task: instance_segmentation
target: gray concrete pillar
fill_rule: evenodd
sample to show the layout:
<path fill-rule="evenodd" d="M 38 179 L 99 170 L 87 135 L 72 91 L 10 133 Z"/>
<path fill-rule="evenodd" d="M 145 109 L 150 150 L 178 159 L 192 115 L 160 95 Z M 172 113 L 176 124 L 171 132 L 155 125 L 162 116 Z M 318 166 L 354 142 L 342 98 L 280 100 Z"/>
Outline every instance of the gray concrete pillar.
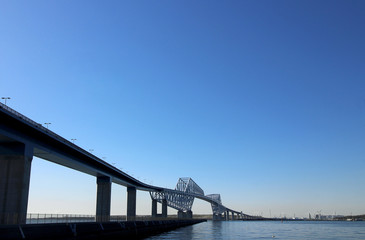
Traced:
<path fill-rule="evenodd" d="M 134 221 L 136 217 L 136 188 L 134 187 L 127 187 L 127 221 Z"/>
<path fill-rule="evenodd" d="M 233 221 L 234 219 L 234 212 L 231 212 L 232 217 L 231 218 Z"/>
<path fill-rule="evenodd" d="M 221 215 L 223 214 L 213 214 L 213 220 L 221 220 L 226 219 Z"/>
<path fill-rule="evenodd" d="M 0 224 L 25 224 L 27 211 L 30 179 L 31 165 L 33 154 L 33 147 L 22 143 L 15 143 L 17 142 L 8 143 L 2 142 L 0 145 Z"/>
<path fill-rule="evenodd" d="M 165 199 L 163 199 L 162 202 L 162 216 L 163 218 L 167 218 L 168 214 L 168 212 L 167 208 L 168 208 L 167 204 L 167 200 Z"/>
<path fill-rule="evenodd" d="M 99 222 L 106 222 L 110 220 L 111 199 L 111 181 L 110 177 L 104 176 L 101 176 L 97 177 L 97 190 L 96 211 L 96 221 Z"/>
<path fill-rule="evenodd" d="M 223 219 L 226 220 L 227 220 L 227 214 L 225 210 L 223 214 Z"/>
<path fill-rule="evenodd" d="M 188 219 L 192 219 L 193 217 L 193 212 L 190 210 L 186 212 L 186 218 Z"/>
<path fill-rule="evenodd" d="M 178 213 L 178 218 L 181 219 L 185 218 L 185 215 L 183 211 L 181 210 L 179 210 Z"/>
<path fill-rule="evenodd" d="M 229 211 L 226 211 L 227 216 L 226 214 L 226 220 L 229 221 L 230 220 Z"/>
<path fill-rule="evenodd" d="M 153 199 L 152 200 L 152 217 L 155 217 L 153 218 L 157 217 L 157 200 Z"/>

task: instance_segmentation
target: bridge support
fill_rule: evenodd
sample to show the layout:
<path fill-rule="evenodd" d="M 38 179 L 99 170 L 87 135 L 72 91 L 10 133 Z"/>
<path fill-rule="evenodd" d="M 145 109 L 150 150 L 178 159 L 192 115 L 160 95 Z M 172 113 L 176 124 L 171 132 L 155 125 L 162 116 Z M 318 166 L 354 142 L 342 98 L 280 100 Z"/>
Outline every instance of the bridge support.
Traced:
<path fill-rule="evenodd" d="M 9 142 L 0 144 L 0 187 L 0 224 L 25 224 L 27 211 L 30 179 L 31 165 L 33 154 L 33 147 L 22 143 Z"/>
<path fill-rule="evenodd" d="M 186 212 L 186 218 L 188 219 L 192 219 L 193 217 L 193 212 L 190 210 Z"/>
<path fill-rule="evenodd" d="M 193 218 L 193 214 L 191 210 L 184 212 L 180 210 L 178 212 L 178 218 L 181 219 L 191 219 Z"/>
<path fill-rule="evenodd" d="M 97 178 L 97 193 L 96 214 L 96 221 L 99 222 L 105 222 L 110 220 L 111 199 L 111 181 L 110 177 L 102 176 L 98 177 Z"/>
<path fill-rule="evenodd" d="M 221 215 L 223 214 L 213 214 L 213 220 L 217 220 L 222 221 L 220 220 L 225 220 L 224 216 Z"/>
<path fill-rule="evenodd" d="M 184 216 L 184 212 L 181 210 L 179 210 L 177 215 L 178 215 L 179 220 L 180 219 L 182 219 L 186 216 Z"/>
<path fill-rule="evenodd" d="M 157 200 L 153 199 L 152 200 L 152 216 L 153 218 L 157 217 Z"/>
<path fill-rule="evenodd" d="M 127 187 L 127 221 L 134 221 L 136 216 L 136 188 L 134 187 Z"/>
<path fill-rule="evenodd" d="M 167 218 L 168 212 L 167 213 L 168 204 L 167 206 L 167 201 L 168 200 L 164 199 L 162 201 L 162 216 L 163 218 Z"/>

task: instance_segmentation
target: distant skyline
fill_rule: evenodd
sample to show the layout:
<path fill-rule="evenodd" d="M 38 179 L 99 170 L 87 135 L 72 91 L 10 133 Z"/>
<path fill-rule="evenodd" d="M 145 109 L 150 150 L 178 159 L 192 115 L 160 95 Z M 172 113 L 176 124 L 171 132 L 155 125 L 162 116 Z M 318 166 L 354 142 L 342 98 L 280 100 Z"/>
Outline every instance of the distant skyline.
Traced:
<path fill-rule="evenodd" d="M 220 193 L 225 206 L 248 214 L 269 216 L 306 217 L 311 213 L 353 215 L 365 213 L 365 88 L 365 1 L 77 1 L 43 1 L 21 2 L 0 0 L 0 97 L 10 97 L 6 104 L 40 124 L 51 123 L 48 128 L 87 150 L 93 149 L 93 154 L 147 183 L 173 189 L 179 177 L 191 177 L 207 194 Z M 94 177 L 79 173 L 40 159 L 33 158 L 28 212 L 95 214 L 96 182 Z M 112 214 L 126 214 L 126 188 L 112 185 Z M 137 191 L 137 215 L 147 215 L 152 211 L 149 193 Z M 210 204 L 195 200 L 192 212 L 211 214 Z"/>

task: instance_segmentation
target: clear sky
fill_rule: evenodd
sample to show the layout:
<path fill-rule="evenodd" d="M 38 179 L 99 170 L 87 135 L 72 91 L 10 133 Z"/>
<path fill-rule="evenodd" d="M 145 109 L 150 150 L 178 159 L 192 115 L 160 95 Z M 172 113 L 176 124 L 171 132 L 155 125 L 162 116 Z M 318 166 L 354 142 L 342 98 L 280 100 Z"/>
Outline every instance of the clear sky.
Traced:
<path fill-rule="evenodd" d="M 229 207 L 250 214 L 304 216 L 320 211 L 326 214 L 365 214 L 365 206 L 365 1 L 169 1 L 22 1 L 0 0 L 0 96 L 12 98 L 6 103 L 11 107 L 40 123 L 51 122 L 50 129 L 68 139 L 76 138 L 76 143 L 87 150 L 94 149 L 93 153 L 143 181 L 165 187 L 174 188 L 179 177 L 192 177 L 206 193 L 220 193 L 224 204 Z M 35 158 L 32 167 L 29 212 L 52 213 L 95 213 L 96 181 L 93 177 Z M 126 213 L 126 188 L 113 185 L 112 200 L 112 214 Z M 138 192 L 137 214 L 149 214 L 151 206 L 148 193 Z M 211 213 L 209 204 L 197 200 L 192 210 L 196 213 Z"/>

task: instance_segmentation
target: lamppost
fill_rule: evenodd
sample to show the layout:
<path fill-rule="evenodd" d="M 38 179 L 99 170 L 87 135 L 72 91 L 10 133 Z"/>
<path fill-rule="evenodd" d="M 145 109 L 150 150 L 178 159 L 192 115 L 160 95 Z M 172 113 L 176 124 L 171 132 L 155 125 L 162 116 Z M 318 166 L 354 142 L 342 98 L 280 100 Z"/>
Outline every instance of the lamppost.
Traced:
<path fill-rule="evenodd" d="M 89 149 L 89 150 L 91 154 L 94 150 L 95 149 Z"/>
<path fill-rule="evenodd" d="M 49 123 L 44 123 L 47 127 L 48 130 L 49 126 L 51 123 L 47 122 Z"/>
<path fill-rule="evenodd" d="M 72 143 L 73 143 L 78 139 L 73 138 L 72 140 L 71 138 Z"/>
<path fill-rule="evenodd" d="M 9 97 L 2 97 L 3 100 L 4 98 L 4 103 L 6 106 L 7 100 L 12 99 Z"/>

